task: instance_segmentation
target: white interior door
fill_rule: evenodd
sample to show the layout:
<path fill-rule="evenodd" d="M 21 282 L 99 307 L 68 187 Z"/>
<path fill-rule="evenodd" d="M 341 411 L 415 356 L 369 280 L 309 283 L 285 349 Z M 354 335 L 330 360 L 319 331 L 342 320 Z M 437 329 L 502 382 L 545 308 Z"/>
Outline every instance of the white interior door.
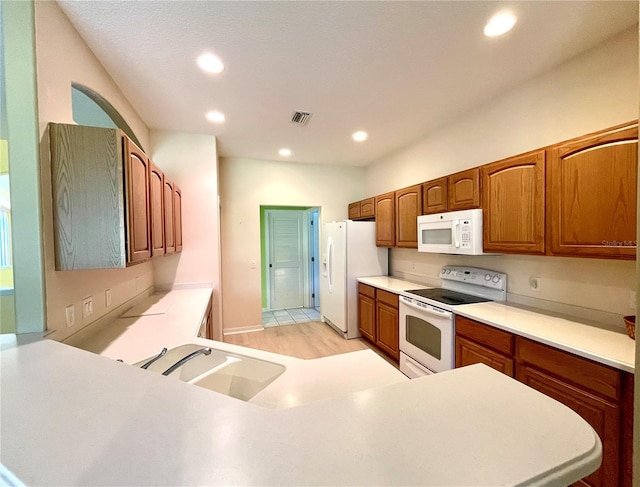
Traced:
<path fill-rule="evenodd" d="M 287 210 L 268 210 L 267 215 L 269 246 L 268 250 L 269 266 L 269 285 L 270 309 L 278 309 L 302 307 L 304 303 L 305 252 L 303 242 L 303 211 Z"/>

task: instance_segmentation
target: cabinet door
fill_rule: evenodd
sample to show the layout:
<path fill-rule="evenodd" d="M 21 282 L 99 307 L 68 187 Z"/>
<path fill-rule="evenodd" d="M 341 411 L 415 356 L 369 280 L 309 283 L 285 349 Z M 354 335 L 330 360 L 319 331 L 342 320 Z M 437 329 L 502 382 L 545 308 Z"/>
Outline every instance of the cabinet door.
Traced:
<path fill-rule="evenodd" d="M 395 247 L 395 193 L 391 192 L 381 195 L 375 197 L 376 229 L 376 245 L 380 247 Z"/>
<path fill-rule="evenodd" d="M 358 294 L 358 327 L 363 337 L 375 343 L 376 337 L 376 321 L 375 323 L 376 315 L 376 307 L 375 300 L 372 298 L 363 294 Z"/>
<path fill-rule="evenodd" d="M 505 252 L 535 254 L 544 254 L 545 246 L 545 150 L 540 150 L 493 163 L 482 167 L 483 215 L 483 247 L 485 252 Z"/>
<path fill-rule="evenodd" d="M 151 161 L 149 161 L 150 173 L 149 189 L 150 195 L 151 229 L 151 255 L 153 256 L 165 254 L 165 228 L 164 215 L 165 211 L 164 198 L 164 176 L 161 170 Z"/>
<path fill-rule="evenodd" d="M 182 200 L 181 191 L 179 187 L 174 184 L 174 223 L 175 227 L 174 230 L 175 238 L 176 252 L 181 252 L 183 247 L 182 228 Z"/>
<path fill-rule="evenodd" d="M 149 161 L 145 154 L 129 139 L 125 139 L 127 150 L 127 193 L 128 197 L 126 202 L 128 221 L 128 250 L 129 262 L 138 262 L 151 258 L 150 222 L 149 187 Z"/>
<path fill-rule="evenodd" d="M 350 203 L 348 206 L 348 219 L 355 220 L 360 218 L 360 202 L 353 202 L 355 203 Z"/>
<path fill-rule="evenodd" d="M 448 176 L 448 210 L 451 211 L 476 208 L 480 208 L 480 175 L 479 168 L 476 168 L 464 171 Z"/>
<path fill-rule="evenodd" d="M 637 123 L 630 126 L 619 127 L 563 143 L 551 148 L 547 171 L 549 229 L 548 234 L 548 251 L 555 255 L 569 255 L 591 257 L 635 258 L 636 248 L 636 197 L 638 155 L 637 150 L 638 129 Z"/>
<path fill-rule="evenodd" d="M 516 378 L 527 385 L 566 405 L 577 413 L 593 427 L 602 441 L 603 453 L 602 465 L 598 470 L 582 480 L 583 485 L 596 486 L 619 486 L 619 466 L 620 414 L 619 406 L 535 368 L 519 364 L 516 373 Z"/>
<path fill-rule="evenodd" d="M 423 183 L 423 214 L 428 214 L 446 212 L 448 208 L 448 178 L 446 177 L 441 178 Z"/>
<path fill-rule="evenodd" d="M 369 218 L 375 218 L 375 198 L 372 197 L 361 201 L 360 204 L 360 216 L 362 219 Z"/>
<path fill-rule="evenodd" d="M 399 313 L 397 307 L 392 307 L 378 300 L 376 303 L 376 342 L 377 346 L 387 353 L 396 360 L 399 360 Z"/>
<path fill-rule="evenodd" d="M 477 363 L 481 363 L 493 368 L 510 377 L 514 377 L 514 360 L 511 358 L 496 352 L 477 343 L 457 335 L 455 339 L 455 364 L 456 368 Z"/>
<path fill-rule="evenodd" d="M 417 248 L 417 217 L 422 214 L 422 185 L 416 185 L 395 192 L 396 219 L 396 247 Z"/>
<path fill-rule="evenodd" d="M 164 219 L 165 237 L 166 253 L 168 254 L 176 252 L 175 235 L 174 195 L 174 184 L 172 181 L 165 177 L 163 188 L 164 188 Z"/>

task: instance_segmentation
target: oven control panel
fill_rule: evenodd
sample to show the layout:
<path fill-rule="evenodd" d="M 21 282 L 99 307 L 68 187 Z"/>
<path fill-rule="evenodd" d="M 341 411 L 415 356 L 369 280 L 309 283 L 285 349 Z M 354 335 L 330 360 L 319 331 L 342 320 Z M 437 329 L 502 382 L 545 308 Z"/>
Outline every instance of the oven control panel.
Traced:
<path fill-rule="evenodd" d="M 449 281 L 460 282 L 502 291 L 506 291 L 507 285 L 507 275 L 500 272 L 484 269 L 459 266 L 444 266 L 441 270 L 440 275 L 441 279 Z"/>

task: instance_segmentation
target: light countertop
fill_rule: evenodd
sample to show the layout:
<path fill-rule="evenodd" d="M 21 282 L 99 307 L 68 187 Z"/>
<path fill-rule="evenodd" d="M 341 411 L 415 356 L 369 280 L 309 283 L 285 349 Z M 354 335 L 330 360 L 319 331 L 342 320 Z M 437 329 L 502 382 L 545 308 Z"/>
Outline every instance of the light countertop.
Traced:
<path fill-rule="evenodd" d="M 635 370 L 635 342 L 624 333 L 620 333 L 574 318 L 559 315 L 539 309 L 528 308 L 506 302 L 487 302 L 453 306 L 441 303 L 437 305 L 454 313 L 566 351 L 633 374 Z M 358 278 L 359 282 L 400 294 L 410 289 L 426 288 L 430 287 L 391 277 L 383 276 L 379 277 Z"/>
<path fill-rule="evenodd" d="M 396 384 L 359 391 L 284 409 L 263 408 L 57 342 L 3 335 L 1 359 L 2 412 L 2 464 L 27 485 L 294 485 L 567 485 L 593 471 L 601 462 L 601 443 L 590 426 L 570 409 L 532 389 L 480 364 Z"/>

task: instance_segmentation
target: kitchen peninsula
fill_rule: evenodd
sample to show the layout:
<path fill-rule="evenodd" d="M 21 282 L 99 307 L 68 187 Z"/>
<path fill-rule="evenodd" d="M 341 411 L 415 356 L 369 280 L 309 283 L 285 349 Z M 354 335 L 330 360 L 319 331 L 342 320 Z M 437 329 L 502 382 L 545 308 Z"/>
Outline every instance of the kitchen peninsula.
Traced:
<path fill-rule="evenodd" d="M 287 364 L 286 373 L 255 397 L 265 394 L 263 402 L 249 403 L 153 373 L 61 343 L 24 336 L 2 336 L 2 464 L 28 485 L 495 485 L 567 485 L 597 469 L 601 458 L 601 443 L 590 426 L 569 409 L 539 393 L 480 364 L 410 381 L 397 376 L 397 371 L 370 351 L 356 352 L 367 362 L 389 369 L 385 384 L 357 391 L 340 385 L 330 396 L 331 377 L 319 378 L 310 373 L 316 360 L 305 361 L 194 337 L 197 322 L 184 319 L 174 322 L 184 340 Z M 151 315 L 117 320 L 105 349 L 125 351 L 121 337 L 130 337 L 148 327 L 157 327 L 149 341 L 165 338 L 170 320 Z M 284 394 L 282 383 L 293 385 L 305 372 L 307 387 L 325 390 L 325 398 L 302 395 L 298 404 L 285 404 L 268 395 L 270 388 Z M 165 315 L 182 310 L 180 303 L 191 291 L 174 291 L 168 295 L 174 300 Z M 201 305 L 192 315 L 203 315 L 207 304 L 200 297 Z M 150 355 L 146 353 L 124 357 L 127 362 Z M 46 402 L 33 399 L 36 392 L 48 398 Z"/>

